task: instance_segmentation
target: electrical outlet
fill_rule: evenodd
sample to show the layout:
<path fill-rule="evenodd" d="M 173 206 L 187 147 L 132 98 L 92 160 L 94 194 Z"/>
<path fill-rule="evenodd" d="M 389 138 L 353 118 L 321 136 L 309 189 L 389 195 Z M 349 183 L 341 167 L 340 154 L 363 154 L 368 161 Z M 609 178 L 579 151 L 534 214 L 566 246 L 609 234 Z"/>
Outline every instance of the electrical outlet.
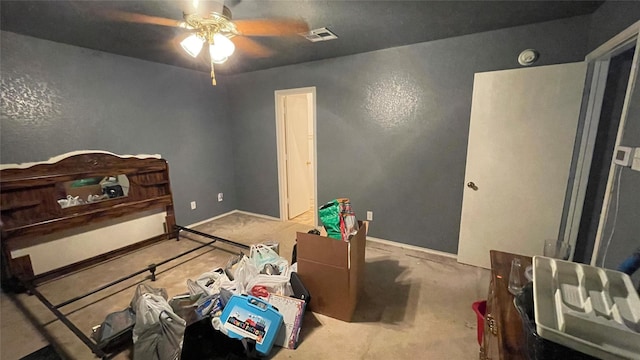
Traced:
<path fill-rule="evenodd" d="M 196 208 L 196 201 L 191 201 L 190 206 L 191 206 L 191 210 L 195 210 Z"/>
<path fill-rule="evenodd" d="M 222 193 L 218 193 L 218 202 L 222 202 L 223 200 L 223 193 L 221 192 Z"/>
<path fill-rule="evenodd" d="M 367 211 L 366 218 L 367 216 L 367 221 L 373 221 L 373 211 Z"/>

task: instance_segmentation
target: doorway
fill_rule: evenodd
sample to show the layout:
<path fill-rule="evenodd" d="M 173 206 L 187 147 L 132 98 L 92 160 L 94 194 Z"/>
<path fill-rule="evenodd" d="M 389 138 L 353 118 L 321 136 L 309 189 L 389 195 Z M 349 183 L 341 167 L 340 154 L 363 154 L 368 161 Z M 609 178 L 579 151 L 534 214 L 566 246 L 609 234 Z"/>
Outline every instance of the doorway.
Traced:
<path fill-rule="evenodd" d="M 568 194 L 568 199 L 566 222 L 561 232 L 565 241 L 571 244 L 577 253 L 571 255 L 575 260 L 596 265 L 607 219 L 614 185 L 615 165 L 612 160 L 613 150 L 621 142 L 634 88 L 637 81 L 640 57 L 637 51 L 640 47 L 640 20 L 587 55 L 585 59 L 589 65 L 590 73 L 585 90 L 585 100 L 581 116 L 582 126 L 582 133 L 577 140 L 579 145 L 575 150 L 573 179 L 569 184 L 571 188 Z M 632 56 L 631 69 L 627 70 L 629 56 Z M 605 93 L 608 89 L 608 98 L 605 102 Z M 621 109 L 619 104 L 614 102 L 623 101 Z M 619 95 L 619 99 L 610 98 Z M 604 158 L 599 163 L 598 157 Z"/>
<path fill-rule="evenodd" d="M 603 203 L 618 130 L 635 50 L 635 46 L 610 59 L 604 91 L 603 102 L 601 108 L 599 122 L 594 145 L 591 167 L 589 172 L 583 208 L 583 215 L 580 221 L 573 260 L 584 263 L 590 263 L 600 219 L 600 213 L 603 207 Z"/>
<path fill-rule="evenodd" d="M 316 87 L 308 87 L 275 91 L 276 124 L 277 138 L 280 220 L 285 221 L 291 220 L 315 226 L 317 222 L 315 209 L 317 208 L 317 163 L 316 140 Z"/>

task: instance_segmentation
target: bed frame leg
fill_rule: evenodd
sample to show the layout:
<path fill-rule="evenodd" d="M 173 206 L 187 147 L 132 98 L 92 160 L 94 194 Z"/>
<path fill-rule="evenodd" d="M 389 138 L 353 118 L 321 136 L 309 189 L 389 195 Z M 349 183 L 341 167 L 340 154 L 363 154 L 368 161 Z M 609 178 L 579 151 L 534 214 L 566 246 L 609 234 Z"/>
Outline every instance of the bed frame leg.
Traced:
<path fill-rule="evenodd" d="M 148 267 L 149 272 L 150 270 L 151 276 L 151 281 L 156 281 L 156 274 L 155 276 L 156 268 L 157 268 L 156 264 L 150 264 Z"/>
<path fill-rule="evenodd" d="M 27 291 L 27 289 L 17 277 L 12 277 L 10 278 L 5 280 L 5 279 L 2 280 L 1 285 L 2 290 L 7 293 L 13 293 L 17 294 L 22 293 L 26 293 L 29 295 L 33 295 Z"/>

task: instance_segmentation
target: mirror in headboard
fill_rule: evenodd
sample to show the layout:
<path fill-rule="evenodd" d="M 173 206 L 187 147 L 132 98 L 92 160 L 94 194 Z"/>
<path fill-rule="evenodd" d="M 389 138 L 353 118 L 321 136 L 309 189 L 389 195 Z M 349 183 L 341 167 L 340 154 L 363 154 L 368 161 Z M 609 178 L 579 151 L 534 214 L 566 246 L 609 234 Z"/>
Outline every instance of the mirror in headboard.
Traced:
<path fill-rule="evenodd" d="M 121 174 L 119 175 L 114 175 L 98 176 L 62 182 L 56 185 L 57 191 L 57 202 L 61 208 L 89 204 L 116 198 L 128 196 L 130 184 L 126 175 Z"/>

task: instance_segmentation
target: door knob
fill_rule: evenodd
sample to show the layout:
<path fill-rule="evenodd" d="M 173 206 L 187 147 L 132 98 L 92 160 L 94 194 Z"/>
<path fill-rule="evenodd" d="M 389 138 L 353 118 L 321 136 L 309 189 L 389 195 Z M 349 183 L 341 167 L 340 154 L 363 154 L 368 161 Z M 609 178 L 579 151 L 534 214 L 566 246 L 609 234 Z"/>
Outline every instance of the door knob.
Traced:
<path fill-rule="evenodd" d="M 474 182 L 468 182 L 467 184 L 467 188 L 468 187 L 474 190 L 475 191 L 479 190 L 478 189 L 478 188 Z"/>

